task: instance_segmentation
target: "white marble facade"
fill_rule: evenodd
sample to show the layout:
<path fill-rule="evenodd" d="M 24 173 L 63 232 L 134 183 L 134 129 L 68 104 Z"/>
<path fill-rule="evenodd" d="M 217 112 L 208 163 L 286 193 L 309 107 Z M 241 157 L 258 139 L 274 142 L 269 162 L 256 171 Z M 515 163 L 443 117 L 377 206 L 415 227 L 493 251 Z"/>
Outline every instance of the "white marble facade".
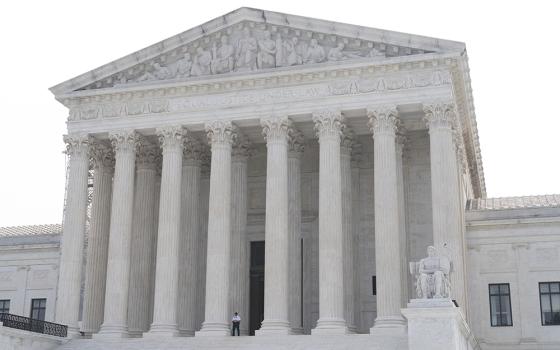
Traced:
<path fill-rule="evenodd" d="M 264 320 L 255 338 L 304 334 L 337 335 L 365 333 L 380 337 L 388 334 L 406 339 L 407 321 L 401 310 L 417 293 L 407 263 L 423 257 L 429 244 L 444 252 L 452 263 L 449 297 L 457 301 L 462 318 L 473 319 L 471 285 L 467 283 L 471 256 L 464 206 L 469 199 L 486 197 L 465 45 L 461 43 L 246 8 L 242 8 L 51 88 L 57 100 L 69 108 L 66 141 L 69 165 L 55 321 L 68 325 L 71 336 L 81 331 L 97 339 L 136 337 L 166 339 L 182 336 L 199 338 L 229 335 L 230 317 L 237 310 L 243 315 L 241 334 L 248 334 L 250 307 L 250 242 L 265 241 Z M 87 251 L 82 250 L 86 229 L 89 169 L 94 171 Z M 82 279 L 85 284 L 83 297 L 80 293 Z"/>

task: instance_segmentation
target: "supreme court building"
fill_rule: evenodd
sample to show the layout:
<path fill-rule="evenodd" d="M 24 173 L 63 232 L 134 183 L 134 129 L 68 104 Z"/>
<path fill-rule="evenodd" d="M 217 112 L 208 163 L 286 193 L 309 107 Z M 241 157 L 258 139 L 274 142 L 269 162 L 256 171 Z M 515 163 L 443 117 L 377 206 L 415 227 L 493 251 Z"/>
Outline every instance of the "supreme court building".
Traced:
<path fill-rule="evenodd" d="M 193 349 L 228 340 L 232 312 L 241 313 L 241 335 L 256 335 L 235 340 L 241 348 L 296 348 L 336 348 L 409 349 L 450 349 L 445 326 L 452 323 L 456 349 L 531 349 L 535 346 L 560 346 L 559 328 L 542 326 L 538 283 L 549 282 L 550 314 L 555 315 L 554 283 L 560 280 L 560 213 L 558 196 L 487 200 L 465 44 L 457 42 L 240 7 L 230 13 L 50 88 L 58 101 L 70 109 L 65 140 L 69 160 L 54 321 L 69 326 L 69 336 L 74 338 L 63 349 L 131 348 L 152 349 L 172 347 Z M 432 245 L 450 261 L 448 305 L 427 302 L 415 310 L 408 302 L 418 298 L 419 285 L 408 264 L 426 257 L 426 248 Z M 492 304 L 496 294 L 501 302 L 507 294 L 510 306 Z M 434 338 L 434 345 L 424 344 L 426 337 Z M 499 230 L 518 233 L 498 235 Z M 510 326 L 503 332 L 495 325 Z"/>

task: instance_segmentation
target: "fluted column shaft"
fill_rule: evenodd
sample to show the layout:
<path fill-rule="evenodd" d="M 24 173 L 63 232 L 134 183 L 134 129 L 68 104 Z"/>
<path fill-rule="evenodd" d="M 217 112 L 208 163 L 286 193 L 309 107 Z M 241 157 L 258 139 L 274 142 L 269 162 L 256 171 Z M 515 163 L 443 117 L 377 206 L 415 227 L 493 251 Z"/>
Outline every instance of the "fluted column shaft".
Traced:
<path fill-rule="evenodd" d="M 110 230 L 108 256 L 104 317 L 104 321 L 100 329 L 99 336 L 127 337 L 127 313 L 129 286 L 130 256 L 130 249 L 133 211 L 135 156 L 138 137 L 134 131 L 127 131 L 110 134 L 111 141 L 115 150 L 116 159 L 111 210 Z"/>
<path fill-rule="evenodd" d="M 58 323 L 68 325 L 68 336 L 76 336 L 79 330 L 78 323 L 82 264 L 87 205 L 88 176 L 89 161 L 88 157 L 89 139 L 86 135 L 65 135 L 64 140 L 67 145 L 67 153 L 70 158 L 65 211 L 62 238 L 56 312 L 55 318 Z"/>
<path fill-rule="evenodd" d="M 407 238 L 406 225 L 404 184 L 403 159 L 404 143 L 406 142 L 406 138 L 402 135 L 398 135 L 396 138 L 396 168 L 398 199 L 399 225 L 399 239 L 401 263 L 401 307 L 406 307 L 409 300 L 408 293 L 408 253 Z"/>
<path fill-rule="evenodd" d="M 153 243 L 157 233 L 155 226 L 155 213 L 156 161 L 158 154 L 157 146 L 143 140 L 139 145 L 136 156 L 136 174 L 132 233 L 131 248 L 130 287 L 128 303 L 128 321 L 129 335 L 135 337 L 140 336 L 144 332 L 148 331 L 151 322 L 150 313 L 152 276 L 152 262 L 155 255 L 155 247 Z"/>
<path fill-rule="evenodd" d="M 351 158 L 351 174 L 352 196 L 352 231 L 354 255 L 354 267 L 353 271 L 354 281 L 354 324 L 359 328 L 361 328 L 361 304 L 360 281 L 360 264 L 361 264 L 359 251 L 360 243 L 360 212 L 361 208 L 360 197 L 360 172 L 359 163 L 361 159 L 361 144 L 357 143 L 353 143 Z"/>
<path fill-rule="evenodd" d="M 290 334 L 290 327 L 288 316 L 289 295 L 288 290 L 288 249 L 289 245 L 288 230 L 288 131 L 292 122 L 286 117 L 277 117 L 260 120 L 267 144 L 266 208 L 265 219 L 265 265 L 264 318 L 261 329 L 257 331 L 255 335 L 263 335 L 275 333 Z"/>
<path fill-rule="evenodd" d="M 242 318 L 240 326 L 240 335 L 249 335 L 249 263 L 249 243 L 247 235 L 247 162 L 250 151 L 250 143 L 245 139 L 238 138 L 233 150 L 232 171 L 232 194 L 231 201 L 232 205 L 231 222 L 232 227 L 231 248 L 231 259 L 230 273 L 231 283 L 230 306 L 230 313 L 238 312 Z"/>
<path fill-rule="evenodd" d="M 293 334 L 303 334 L 302 306 L 302 266 L 301 223 L 302 219 L 301 206 L 301 159 L 304 149 L 304 138 L 301 132 L 294 130 L 291 134 L 289 140 L 288 165 L 288 186 L 289 248 L 289 318 L 291 329 Z"/>
<path fill-rule="evenodd" d="M 400 312 L 401 302 L 401 255 L 399 233 L 399 213 L 395 135 L 398 120 L 396 109 L 389 107 L 370 111 L 370 121 L 373 133 L 374 143 L 374 194 L 375 226 L 375 253 L 377 284 L 377 316 L 374 326 L 371 330 L 372 334 L 377 329 L 392 328 L 400 332 L 404 332 L 405 321 Z"/>
<path fill-rule="evenodd" d="M 154 298 L 154 311 L 152 324 L 148 334 L 157 335 L 174 336 L 178 335 L 177 324 L 178 279 L 181 218 L 181 187 L 183 140 L 185 130 L 179 126 L 172 126 L 156 130 L 162 150 L 162 172 L 157 244 L 156 267 Z"/>
<path fill-rule="evenodd" d="M 455 108 L 450 102 L 424 106 L 430 137 L 430 152 L 432 195 L 432 210 L 434 245 L 440 254 L 448 255 L 452 263 L 452 270 L 450 274 L 451 290 L 451 297 L 456 300 L 466 313 L 466 295 L 465 286 L 463 232 L 461 216 L 462 207 L 459 177 L 459 162 L 456 152 L 456 145 L 454 141 Z"/>
<path fill-rule="evenodd" d="M 319 163 L 319 317 L 316 328 L 312 330 L 312 334 L 321 334 L 346 333 L 347 329 L 344 317 L 344 307 L 343 248 L 344 244 L 342 216 L 341 169 L 341 162 L 340 145 L 343 126 L 341 113 L 333 111 L 328 111 L 312 115 L 320 146 Z"/>
<path fill-rule="evenodd" d="M 182 172 L 181 195 L 181 232 L 179 264 L 179 289 L 178 312 L 178 324 L 180 334 L 184 336 L 193 336 L 197 326 L 196 318 L 197 314 L 197 275 L 201 267 L 200 258 L 200 250 L 198 246 L 201 236 L 199 228 L 199 199 L 201 170 L 200 153 L 200 146 L 198 142 L 192 138 L 188 138 L 185 142 Z"/>
<path fill-rule="evenodd" d="M 105 291 L 110 220 L 112 182 L 114 171 L 114 156 L 110 147 L 99 143 L 92 146 L 91 157 L 94 166 L 93 187 L 93 193 L 91 213 L 90 230 L 88 240 L 86 270 L 83 306 L 81 331 L 87 333 L 97 333 L 103 321 Z"/>
<path fill-rule="evenodd" d="M 344 315 L 349 332 L 356 333 L 356 327 L 354 321 L 354 248 L 352 224 L 353 220 L 352 213 L 352 184 L 351 161 L 351 155 L 353 140 L 353 136 L 349 134 L 345 134 L 342 139 L 341 148 L 341 183 L 342 205 L 342 232 L 344 241 L 343 246 L 344 302 L 345 311 Z"/>
<path fill-rule="evenodd" d="M 211 145 L 211 163 L 209 209 L 206 274 L 205 320 L 200 331 L 195 334 L 199 336 L 212 335 L 223 336 L 229 335 L 229 297 L 230 289 L 229 266 L 231 259 L 231 192 L 232 144 L 235 138 L 235 133 L 231 122 L 221 121 L 207 123 L 206 128 Z"/>
<path fill-rule="evenodd" d="M 197 274 L 197 319 L 196 317 L 197 330 L 200 330 L 201 326 L 204 321 L 205 313 L 205 293 L 206 283 L 207 241 L 208 231 L 209 209 L 209 191 L 210 183 L 209 172 L 210 162 L 209 149 L 206 156 L 206 152 L 203 153 L 201 172 L 200 188 L 199 215 L 199 227 L 201 238 L 198 243 L 198 247 L 200 256 L 200 268 Z"/>

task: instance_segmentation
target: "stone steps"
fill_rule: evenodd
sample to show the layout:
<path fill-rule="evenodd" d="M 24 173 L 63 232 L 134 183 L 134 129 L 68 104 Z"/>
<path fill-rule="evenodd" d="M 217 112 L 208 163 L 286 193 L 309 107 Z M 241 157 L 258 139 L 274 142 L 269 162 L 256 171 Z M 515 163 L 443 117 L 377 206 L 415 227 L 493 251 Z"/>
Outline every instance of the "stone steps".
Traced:
<path fill-rule="evenodd" d="M 399 337 L 362 335 L 294 335 L 289 336 L 229 337 L 185 337 L 153 339 L 134 338 L 124 339 L 74 339 L 58 348 L 59 350 L 149 350 L 170 349 L 174 350 L 209 349 L 227 349 L 260 350 L 264 349 L 279 350 L 311 350 L 315 349 L 344 350 L 409 350 L 406 336 Z"/>

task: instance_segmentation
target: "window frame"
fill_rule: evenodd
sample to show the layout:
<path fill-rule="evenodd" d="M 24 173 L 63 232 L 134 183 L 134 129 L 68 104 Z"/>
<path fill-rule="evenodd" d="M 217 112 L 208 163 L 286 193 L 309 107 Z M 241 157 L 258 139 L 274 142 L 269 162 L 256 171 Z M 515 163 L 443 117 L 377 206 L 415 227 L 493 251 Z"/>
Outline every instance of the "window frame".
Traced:
<path fill-rule="evenodd" d="M 1 307 L 0 308 L 0 313 L 9 313 L 11 305 L 11 299 L 1 299 L 0 302 Z M 4 307 L 7 302 L 7 312 L 3 312 L 2 310 L 6 308 Z"/>
<path fill-rule="evenodd" d="M 511 288 L 510 283 L 489 283 L 488 286 L 489 303 L 490 325 L 492 327 L 513 327 L 513 311 L 511 307 Z M 492 299 L 493 295 L 498 297 L 499 307 L 500 312 L 502 312 L 502 305 L 501 296 L 508 296 L 510 318 L 511 324 L 502 324 L 497 321 L 497 324 L 493 324 L 492 303 Z M 508 294 L 501 294 L 501 286 L 507 285 L 508 289 Z M 498 286 L 498 294 L 492 294 L 491 290 L 492 286 Z"/>
<path fill-rule="evenodd" d="M 544 326 L 560 326 L 560 323 L 546 324 L 545 325 L 544 318 L 542 307 L 542 300 L 543 294 L 548 295 L 551 309 L 552 312 L 552 295 L 560 294 L 560 290 L 559 292 L 551 292 L 550 285 L 551 284 L 560 284 L 560 281 L 549 281 L 545 282 L 539 282 L 538 286 L 539 296 L 539 303 L 541 318 L 541 325 Z M 544 284 L 548 284 L 549 288 L 549 292 L 544 292 L 546 293 L 541 292 L 541 285 L 543 285 Z"/>
<path fill-rule="evenodd" d="M 29 318 L 35 320 L 45 321 L 46 315 L 47 302 L 47 298 L 33 298 L 32 300 L 31 298 L 30 313 Z M 43 311 L 43 318 L 33 318 L 33 313 L 36 309 L 40 316 L 41 311 Z M 40 306 L 34 307 L 34 303 L 44 301 L 44 306 Z"/>

